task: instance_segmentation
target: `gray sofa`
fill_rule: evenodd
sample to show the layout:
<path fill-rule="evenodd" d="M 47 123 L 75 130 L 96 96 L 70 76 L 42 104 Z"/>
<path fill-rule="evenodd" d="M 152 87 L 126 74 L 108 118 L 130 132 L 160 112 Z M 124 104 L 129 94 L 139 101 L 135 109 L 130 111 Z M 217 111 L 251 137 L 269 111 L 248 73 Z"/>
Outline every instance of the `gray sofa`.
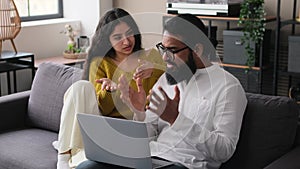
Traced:
<path fill-rule="evenodd" d="M 63 105 L 63 97 L 64 93 L 71 84 L 80 79 L 83 70 L 77 68 L 49 63 L 42 63 L 38 69 L 31 90 L 0 97 L 0 169 L 55 169 L 57 153 L 52 146 L 52 142 L 57 139 L 57 134 L 59 129 L 60 117 L 60 112 Z M 232 158 L 221 166 L 222 169 L 258 169 L 266 167 L 266 169 L 291 169 L 300 168 L 300 131 L 298 123 L 298 107 L 293 101 L 286 97 L 278 97 L 247 93 L 248 103 L 243 122 L 240 138 L 237 149 Z"/>

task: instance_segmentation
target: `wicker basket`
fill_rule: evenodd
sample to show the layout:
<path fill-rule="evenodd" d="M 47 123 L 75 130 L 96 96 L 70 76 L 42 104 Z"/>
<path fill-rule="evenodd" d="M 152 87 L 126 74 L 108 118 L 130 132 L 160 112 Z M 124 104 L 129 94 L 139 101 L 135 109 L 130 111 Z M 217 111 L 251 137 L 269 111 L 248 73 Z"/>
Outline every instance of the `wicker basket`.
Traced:
<path fill-rule="evenodd" d="M 86 57 L 87 55 L 87 53 L 66 53 L 64 52 L 63 54 L 64 58 L 71 59 L 82 59 Z"/>

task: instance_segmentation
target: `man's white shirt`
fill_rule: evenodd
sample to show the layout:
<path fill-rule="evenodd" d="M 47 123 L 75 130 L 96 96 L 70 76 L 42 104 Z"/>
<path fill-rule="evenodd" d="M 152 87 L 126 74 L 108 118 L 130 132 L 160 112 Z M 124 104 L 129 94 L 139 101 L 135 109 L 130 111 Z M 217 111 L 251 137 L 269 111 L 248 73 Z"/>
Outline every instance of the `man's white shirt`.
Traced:
<path fill-rule="evenodd" d="M 237 79 L 217 65 L 213 65 L 204 69 L 198 69 L 189 82 L 183 81 L 177 84 L 180 92 L 179 114 L 175 122 L 171 125 L 167 122 L 161 119 L 155 114 L 150 111 L 146 111 L 146 118 L 145 120 L 148 124 L 148 132 L 154 138 L 150 141 L 151 155 L 160 157 L 171 161 L 178 162 L 189 168 L 200 168 L 202 169 L 219 168 L 221 164 L 230 158 L 234 153 L 239 136 L 242 121 L 247 102 L 244 90 Z M 152 89 L 161 96 L 157 86 L 161 86 L 169 98 L 173 99 L 175 95 L 174 85 L 168 85 L 165 74 L 163 74 Z"/>

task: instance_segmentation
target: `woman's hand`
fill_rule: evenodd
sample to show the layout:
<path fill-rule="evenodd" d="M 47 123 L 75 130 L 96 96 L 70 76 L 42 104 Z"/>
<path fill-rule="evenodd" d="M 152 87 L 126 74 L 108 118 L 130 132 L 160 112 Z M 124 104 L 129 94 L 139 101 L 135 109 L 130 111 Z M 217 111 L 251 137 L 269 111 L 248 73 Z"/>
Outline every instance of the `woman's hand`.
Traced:
<path fill-rule="evenodd" d="M 96 83 L 100 83 L 102 84 L 101 89 L 101 90 L 105 90 L 111 92 L 113 92 L 117 90 L 118 88 L 117 84 L 110 79 L 106 78 L 102 78 L 100 79 L 96 79 Z"/>
<path fill-rule="evenodd" d="M 152 73 L 153 73 L 153 69 L 154 67 L 152 63 L 148 61 L 139 59 L 138 60 L 140 66 L 137 67 L 135 73 L 133 75 L 133 79 L 135 80 L 139 78 L 141 79 L 145 79 L 151 77 Z"/>

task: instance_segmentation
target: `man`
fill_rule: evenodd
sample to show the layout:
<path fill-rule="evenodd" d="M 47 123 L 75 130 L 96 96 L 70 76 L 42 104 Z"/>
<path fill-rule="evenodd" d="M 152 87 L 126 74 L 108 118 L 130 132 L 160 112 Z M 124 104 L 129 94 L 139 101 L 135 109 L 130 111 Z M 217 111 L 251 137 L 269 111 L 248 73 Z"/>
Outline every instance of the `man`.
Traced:
<path fill-rule="evenodd" d="M 172 166 L 168 168 L 194 168 L 205 169 L 218 168 L 233 155 L 238 141 L 243 115 L 247 102 L 244 91 L 238 80 L 216 64 L 211 63 L 210 59 L 215 58 L 215 51 L 213 46 L 205 34 L 205 27 L 201 20 L 194 16 L 189 14 L 183 14 L 172 18 L 164 25 L 163 38 L 161 43 L 157 44 L 158 49 L 167 65 L 167 69 L 154 86 L 147 98 L 150 102 L 149 106 L 145 107 L 146 103 L 146 94 L 143 90 L 141 80 L 137 78 L 138 91 L 135 91 L 129 87 L 126 77 L 121 77 L 119 86 L 122 100 L 135 112 L 134 119 L 139 121 L 143 121 L 150 124 L 148 130 L 153 139 L 150 143 L 151 155 L 174 162 L 181 164 L 181 166 Z"/>

